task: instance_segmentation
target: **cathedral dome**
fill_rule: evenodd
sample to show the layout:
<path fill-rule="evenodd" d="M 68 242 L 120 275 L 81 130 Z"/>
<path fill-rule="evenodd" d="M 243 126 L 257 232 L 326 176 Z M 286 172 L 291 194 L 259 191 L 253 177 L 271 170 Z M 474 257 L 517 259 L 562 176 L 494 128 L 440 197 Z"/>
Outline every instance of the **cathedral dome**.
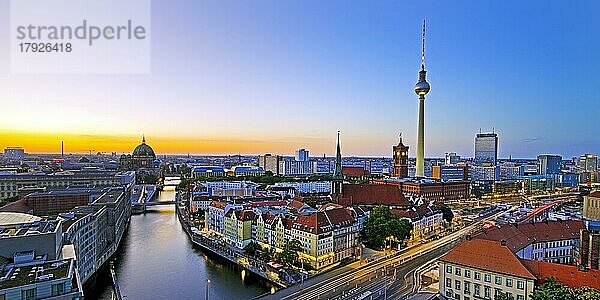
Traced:
<path fill-rule="evenodd" d="M 132 154 L 133 157 L 150 157 L 155 158 L 156 156 L 153 150 L 150 146 L 145 143 L 145 138 L 143 138 L 142 143 L 135 148 Z"/>

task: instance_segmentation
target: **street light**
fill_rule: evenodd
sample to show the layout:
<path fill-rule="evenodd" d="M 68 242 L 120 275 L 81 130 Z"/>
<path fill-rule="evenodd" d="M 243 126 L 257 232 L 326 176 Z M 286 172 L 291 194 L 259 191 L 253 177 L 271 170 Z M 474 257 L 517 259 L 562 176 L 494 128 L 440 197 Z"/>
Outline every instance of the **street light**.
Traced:
<path fill-rule="evenodd" d="M 211 283 L 210 279 L 207 279 L 206 283 L 205 296 L 205 300 L 208 300 L 209 298 L 208 299 L 209 295 L 209 284 Z"/>

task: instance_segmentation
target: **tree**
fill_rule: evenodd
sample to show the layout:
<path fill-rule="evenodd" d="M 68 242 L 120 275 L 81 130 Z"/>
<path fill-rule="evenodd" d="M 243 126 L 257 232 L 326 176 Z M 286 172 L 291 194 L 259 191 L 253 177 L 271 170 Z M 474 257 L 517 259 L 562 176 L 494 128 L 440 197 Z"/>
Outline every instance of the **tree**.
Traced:
<path fill-rule="evenodd" d="M 381 249 L 384 248 L 386 240 L 392 236 L 397 241 L 401 241 L 405 239 L 409 236 L 412 229 L 412 224 L 407 220 L 391 213 L 389 207 L 385 206 L 378 206 L 371 211 L 370 215 L 366 220 L 363 235 L 364 241 L 369 247 Z"/>
<path fill-rule="evenodd" d="M 284 245 L 283 251 L 278 254 L 279 260 L 282 264 L 288 265 L 292 265 L 297 263 L 299 257 L 298 252 L 302 251 L 302 247 L 300 242 L 298 240 L 294 239 Z"/>
<path fill-rule="evenodd" d="M 452 211 L 448 206 L 444 205 L 439 209 L 441 209 L 443 216 L 444 220 L 451 224 L 453 219 L 454 215 Z"/>
<path fill-rule="evenodd" d="M 261 248 L 259 244 L 253 241 L 252 241 L 246 245 L 243 249 L 243 252 L 247 255 L 252 256 L 256 256 L 257 253 Z"/>
<path fill-rule="evenodd" d="M 531 296 L 531 300 L 571 300 L 586 299 L 584 298 L 579 298 L 576 293 L 576 290 L 566 286 L 559 282 L 554 278 L 548 278 L 546 283 L 536 286 Z M 593 299 L 598 299 L 596 298 L 590 298 Z"/>

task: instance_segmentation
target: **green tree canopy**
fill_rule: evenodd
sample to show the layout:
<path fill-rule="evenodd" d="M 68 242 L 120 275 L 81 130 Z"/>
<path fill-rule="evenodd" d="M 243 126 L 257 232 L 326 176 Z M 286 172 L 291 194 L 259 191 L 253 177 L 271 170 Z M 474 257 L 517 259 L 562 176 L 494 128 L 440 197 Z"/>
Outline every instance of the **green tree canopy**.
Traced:
<path fill-rule="evenodd" d="M 389 207 L 385 206 L 378 206 L 373 209 L 366 220 L 363 235 L 364 242 L 370 247 L 380 249 L 384 247 L 387 239 L 391 237 L 397 241 L 401 241 L 405 239 L 409 236 L 412 229 L 412 224 L 407 220 L 391 213 Z"/>
<path fill-rule="evenodd" d="M 583 300 L 600 299 L 600 291 L 594 289 L 589 287 L 572 288 L 564 285 L 556 280 L 555 278 L 548 278 L 548 281 L 545 283 L 536 287 L 535 288 L 531 296 L 531 300 Z"/>

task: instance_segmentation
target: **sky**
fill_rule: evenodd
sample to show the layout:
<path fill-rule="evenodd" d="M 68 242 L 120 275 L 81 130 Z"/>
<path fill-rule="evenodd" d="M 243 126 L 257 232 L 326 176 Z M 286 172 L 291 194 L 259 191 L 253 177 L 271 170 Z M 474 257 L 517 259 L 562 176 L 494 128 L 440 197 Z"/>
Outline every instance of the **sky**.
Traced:
<path fill-rule="evenodd" d="M 216 1 L 174 0 L 152 1 L 151 22 L 151 72 L 147 74 L 11 74 L 9 70 L 9 51 L 4 46 L 8 33 L 8 1 L 0 2 L 0 147 L 21 146 L 28 152 L 59 152 L 62 139 L 67 153 L 106 152 L 130 152 L 141 140 L 142 134 L 158 154 L 253 154 L 268 153 L 291 154 L 298 148 L 306 148 L 314 155 L 334 155 L 336 131 L 341 130 L 343 155 L 389 156 L 400 132 L 415 156 L 418 101 L 413 89 L 420 67 L 422 19 L 427 18 L 426 67 L 431 90 L 425 104 L 425 153 L 427 157 L 440 157 L 446 152 L 456 152 L 465 157 L 472 157 L 476 132 L 494 130 L 499 134 L 499 157 L 528 158 L 543 153 L 561 154 L 566 158 L 584 153 L 599 153 L 600 84 L 597 71 L 600 67 L 600 40 L 598 36 L 600 3 L 596 1 L 526 1 Z"/>

